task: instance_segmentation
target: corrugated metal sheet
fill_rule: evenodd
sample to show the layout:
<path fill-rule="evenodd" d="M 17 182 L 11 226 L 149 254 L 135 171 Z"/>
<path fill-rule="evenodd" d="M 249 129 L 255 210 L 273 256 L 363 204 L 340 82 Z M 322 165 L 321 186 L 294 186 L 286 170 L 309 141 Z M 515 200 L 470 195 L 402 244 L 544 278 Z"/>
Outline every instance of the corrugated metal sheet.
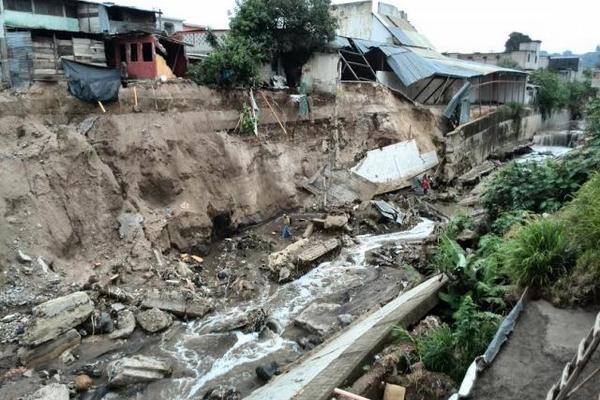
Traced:
<path fill-rule="evenodd" d="M 30 31 L 20 31 L 18 32 L 6 32 L 6 42 L 8 50 L 8 56 L 9 60 L 8 64 L 11 81 L 14 87 L 20 87 L 28 84 L 32 81 L 33 67 L 32 59 L 33 49 L 32 37 Z"/>
<path fill-rule="evenodd" d="M 415 31 L 408 30 L 397 27 L 389 27 L 388 29 L 393 36 L 403 45 L 409 46 L 413 46 L 431 49 L 434 47 L 429 40 L 423 35 Z"/>
<path fill-rule="evenodd" d="M 518 71 L 486 64 L 481 64 L 447 57 L 434 50 L 404 46 L 396 46 L 388 44 L 356 39 L 354 41 L 361 51 L 365 53 L 378 49 L 384 53 L 389 66 L 402 82 L 407 87 L 421 80 L 436 76 L 462 78 L 469 78 L 477 76 L 482 76 L 499 72 L 504 72 L 512 74 L 526 74 L 522 71 Z"/>

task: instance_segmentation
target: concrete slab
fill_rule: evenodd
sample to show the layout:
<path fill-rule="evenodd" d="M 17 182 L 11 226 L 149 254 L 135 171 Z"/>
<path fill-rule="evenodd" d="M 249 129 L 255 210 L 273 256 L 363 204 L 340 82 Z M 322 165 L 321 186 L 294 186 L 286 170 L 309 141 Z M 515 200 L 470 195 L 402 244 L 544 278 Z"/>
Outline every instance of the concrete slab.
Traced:
<path fill-rule="evenodd" d="M 291 370 L 275 378 L 268 384 L 251 393 L 246 399 L 253 400 L 329 400 L 334 388 L 343 385 L 345 381 L 360 373 L 363 364 L 368 357 L 382 348 L 392 329 L 396 325 L 408 326 L 416 322 L 437 304 L 439 291 L 446 283 L 445 277 L 436 276 L 400 296 L 362 320 L 355 322 L 339 335 L 296 364 Z"/>

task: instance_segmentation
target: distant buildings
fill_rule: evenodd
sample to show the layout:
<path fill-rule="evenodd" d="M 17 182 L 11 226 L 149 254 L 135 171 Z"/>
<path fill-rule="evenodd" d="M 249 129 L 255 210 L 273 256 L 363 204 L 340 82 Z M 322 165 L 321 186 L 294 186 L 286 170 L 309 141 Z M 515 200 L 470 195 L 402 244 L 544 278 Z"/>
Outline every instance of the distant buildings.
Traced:
<path fill-rule="evenodd" d="M 488 64 L 500 66 L 515 66 L 524 71 L 532 71 L 543 67 L 540 55 L 541 43 L 538 39 L 530 42 L 521 43 L 518 50 L 512 51 L 480 53 L 481 52 L 469 53 L 445 53 L 448 57 Z"/>
<path fill-rule="evenodd" d="M 557 73 L 563 77 L 566 80 L 570 82 L 576 81 L 580 81 L 584 79 L 583 73 L 583 69 L 581 67 L 581 61 L 580 57 L 576 56 L 549 56 L 547 59 L 547 67 L 548 69 Z"/>

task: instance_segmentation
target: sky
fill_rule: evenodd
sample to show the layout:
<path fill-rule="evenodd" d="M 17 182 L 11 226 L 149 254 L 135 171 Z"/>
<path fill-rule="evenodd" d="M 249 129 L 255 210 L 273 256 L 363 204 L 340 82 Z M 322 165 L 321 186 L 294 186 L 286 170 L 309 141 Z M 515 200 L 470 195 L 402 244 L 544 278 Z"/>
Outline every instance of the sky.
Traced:
<path fill-rule="evenodd" d="M 475 52 L 502 51 L 509 32 L 518 31 L 528 34 L 534 40 L 542 40 L 542 49 L 551 53 L 561 53 L 566 50 L 571 50 L 575 53 L 582 53 L 595 50 L 596 46 L 600 44 L 600 1 L 596 0 L 503 0 L 499 1 L 471 0 L 386 0 L 408 13 L 408 18 L 421 34 L 426 35 L 439 51 Z M 181 18 L 190 23 L 210 26 L 214 28 L 227 28 L 229 15 L 234 11 L 235 0 L 116 0 L 115 3 L 147 8 L 160 8 L 166 16 Z M 334 1 L 334 3 L 343 3 L 348 1 Z"/>

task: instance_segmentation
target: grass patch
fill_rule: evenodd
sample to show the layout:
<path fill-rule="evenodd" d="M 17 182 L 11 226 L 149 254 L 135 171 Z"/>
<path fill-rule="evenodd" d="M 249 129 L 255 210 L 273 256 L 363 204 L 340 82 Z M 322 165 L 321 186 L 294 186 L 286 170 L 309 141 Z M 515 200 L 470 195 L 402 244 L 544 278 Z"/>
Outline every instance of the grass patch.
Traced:
<path fill-rule="evenodd" d="M 536 288 L 546 288 L 555 280 L 567 272 L 568 267 L 572 260 L 569 247 L 569 242 L 564 224 L 557 219 L 537 217 L 518 229 L 511 238 L 503 245 L 505 269 L 512 282 L 522 287 L 529 286 Z"/>

